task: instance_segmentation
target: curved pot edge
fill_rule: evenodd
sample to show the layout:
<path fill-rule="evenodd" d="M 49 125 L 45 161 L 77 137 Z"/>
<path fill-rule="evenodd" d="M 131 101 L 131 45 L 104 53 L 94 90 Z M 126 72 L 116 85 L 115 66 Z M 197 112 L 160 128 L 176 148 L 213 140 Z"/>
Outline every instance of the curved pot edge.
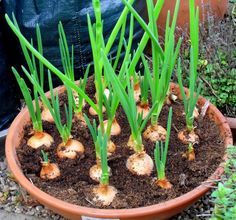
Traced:
<path fill-rule="evenodd" d="M 124 219 L 133 218 L 137 216 L 141 217 L 144 216 L 152 216 L 159 213 L 162 214 L 167 211 L 176 208 L 177 202 L 180 207 L 185 208 L 194 202 L 209 190 L 210 186 L 214 185 L 213 180 L 217 179 L 223 172 L 223 167 L 220 165 L 213 175 L 206 181 L 196 188 L 189 192 L 181 196 L 174 199 L 151 206 L 131 209 L 107 210 L 102 209 L 92 208 L 83 207 L 71 204 L 55 198 L 45 193 L 38 188 L 33 185 L 24 175 L 21 170 L 20 166 L 17 160 L 16 147 L 12 142 L 16 137 L 14 137 L 14 132 L 17 131 L 19 121 L 24 121 L 25 123 L 29 121 L 29 117 L 27 109 L 24 109 L 16 118 L 12 124 L 9 130 L 6 141 L 6 155 L 8 163 L 9 168 L 16 178 L 19 183 L 34 197 L 43 204 L 47 206 L 51 209 L 65 216 L 64 211 L 72 213 L 73 216 L 84 215 L 100 218 L 119 218 Z M 230 129 L 224 117 L 214 105 L 210 105 L 210 107 L 217 115 L 221 123 L 219 124 L 225 132 L 225 146 L 232 143 L 232 137 Z M 207 101 L 202 97 L 198 100 L 201 102 Z M 60 207 L 61 211 L 57 211 Z M 187 205 L 185 204 L 190 203 Z"/>
<path fill-rule="evenodd" d="M 229 125 L 231 129 L 236 129 L 236 118 L 229 117 L 225 117 L 227 121 L 227 122 Z"/>

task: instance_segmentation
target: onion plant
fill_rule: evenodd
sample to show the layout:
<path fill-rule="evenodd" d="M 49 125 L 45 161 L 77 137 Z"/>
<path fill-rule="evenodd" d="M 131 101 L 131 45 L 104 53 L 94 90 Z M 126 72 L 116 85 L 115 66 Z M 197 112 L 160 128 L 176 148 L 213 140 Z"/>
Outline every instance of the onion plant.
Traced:
<path fill-rule="evenodd" d="M 71 51 L 72 52 L 70 52 L 63 26 L 61 22 L 60 21 L 58 26 L 59 40 L 59 45 L 61 57 L 61 59 L 65 75 L 74 82 L 75 81 L 74 66 L 74 48 L 72 44 Z M 73 92 L 73 102 L 74 106 L 73 108 L 75 117 L 83 122 L 84 122 L 83 114 L 82 110 L 85 104 L 85 100 L 84 100 L 83 96 L 79 95 L 74 89 Z M 89 64 L 82 79 L 80 79 L 78 85 L 83 92 L 84 94 L 85 92 L 86 86 L 90 69 L 90 65 Z"/>
<path fill-rule="evenodd" d="M 189 144 L 188 151 L 186 154 L 189 160 L 194 160 L 195 158 L 194 150 L 193 145 L 199 142 L 199 137 L 195 134 L 194 129 L 194 114 L 196 110 L 196 106 L 197 102 L 200 92 L 201 88 L 201 84 L 197 84 L 198 76 L 198 72 L 197 67 L 198 63 L 199 43 L 199 11 L 198 6 L 196 9 L 194 4 L 194 0 L 190 0 L 189 8 L 190 12 L 190 39 L 191 43 L 190 56 L 190 68 L 189 73 L 190 71 L 189 82 L 189 91 L 186 95 L 182 81 L 182 77 L 181 64 L 179 59 L 178 72 L 177 70 L 178 77 L 178 81 L 182 98 L 183 99 L 185 115 L 186 123 L 186 129 L 179 132 L 178 136 L 181 141 L 185 144 Z"/>
<path fill-rule="evenodd" d="M 108 167 L 108 162 L 107 158 L 109 153 L 113 152 L 116 148 L 110 149 L 112 148 L 108 149 L 107 146 L 112 146 L 108 144 L 108 139 L 107 135 L 102 132 L 100 127 L 97 127 L 96 121 L 94 119 L 92 124 L 89 119 L 85 114 L 84 116 L 85 120 L 91 133 L 95 147 L 96 159 L 96 165 L 95 165 L 90 168 L 89 173 L 90 178 L 97 182 L 101 183 L 93 189 L 94 197 L 93 199 L 95 203 L 96 202 L 102 203 L 103 206 L 111 205 L 110 204 L 113 200 L 114 199 L 117 192 L 117 191 L 114 187 L 110 186 L 109 185 L 109 177 L 111 173 L 111 170 L 109 166 Z"/>
<path fill-rule="evenodd" d="M 134 74 L 136 66 L 147 44 L 150 37 L 150 30 L 149 33 L 145 32 L 140 42 L 138 47 L 135 52 L 129 67 L 128 71 L 130 76 Z M 152 21 L 149 21 L 148 27 L 147 25 L 145 25 L 145 23 L 137 13 L 130 2 L 131 1 L 123 1 L 123 2 L 126 6 L 128 8 L 132 10 L 131 12 L 136 15 L 135 17 L 139 23 L 142 23 L 142 26 L 147 26 L 144 28 L 146 29 L 150 29 L 153 24 L 152 25 Z M 158 0 L 156 3 L 156 4 L 153 11 L 154 19 L 157 20 L 164 4 L 164 0 Z M 163 59 L 164 55 L 163 51 L 161 48 L 160 43 L 158 46 L 160 54 L 161 59 Z M 156 43 L 158 43 L 157 41 Z"/>
<path fill-rule="evenodd" d="M 97 182 L 99 182 L 102 174 L 101 154 L 101 148 L 99 138 L 99 133 L 101 130 L 101 128 L 97 127 L 97 124 L 94 118 L 93 123 L 91 123 L 89 119 L 85 114 L 84 116 L 85 120 L 88 127 L 92 136 L 93 142 L 94 142 L 96 157 L 96 165 L 92 166 L 90 169 L 89 174 L 91 178 L 92 179 Z M 106 143 L 107 144 L 106 149 L 107 149 L 107 153 L 108 155 L 113 153 L 114 152 L 116 148 L 114 144 L 108 144 L 108 137 Z M 107 137 L 106 133 L 105 136 Z M 110 171 L 110 168 L 109 169 Z"/>
<path fill-rule="evenodd" d="M 60 171 L 58 165 L 55 163 L 51 163 L 48 158 L 48 153 L 47 153 L 42 150 L 41 149 L 41 153 L 43 158 L 41 164 L 42 162 L 42 167 L 40 173 L 40 178 L 42 179 L 49 180 L 54 179 L 60 176 Z"/>
<path fill-rule="evenodd" d="M 115 197 L 117 193 L 117 189 L 114 187 L 109 185 L 109 170 L 107 156 L 107 143 L 108 139 L 106 134 L 104 135 L 100 128 L 99 128 L 97 132 L 97 137 L 96 141 L 98 146 L 99 146 L 100 150 L 99 155 L 100 153 L 101 169 L 101 175 L 99 181 L 101 183 L 93 188 L 93 192 L 94 196 L 93 201 L 99 204 L 103 203 L 102 204 L 102 206 L 107 206 L 111 204 Z"/>
<path fill-rule="evenodd" d="M 24 56 L 29 70 L 32 76 L 34 74 L 39 83 L 42 89 L 44 89 L 44 66 L 43 64 L 39 59 L 37 64 L 34 54 L 33 56 L 33 53 L 29 53 L 28 49 L 27 48 L 24 43 L 20 40 L 20 43 L 22 50 Z M 42 115 L 42 120 L 50 122 L 53 122 L 53 118 L 46 106 L 42 101 L 42 110 L 41 117 Z M 41 33 L 40 29 L 38 25 L 36 25 L 36 29 L 37 47 L 38 51 L 43 55 L 43 47 Z M 20 30 L 14 14 L 12 14 L 14 24 L 17 29 Z M 31 45 L 34 46 L 33 41 L 31 38 Z"/>
<path fill-rule="evenodd" d="M 142 59 L 144 66 L 145 71 L 149 79 L 149 83 L 151 95 L 152 103 L 157 102 L 158 103 L 152 114 L 151 119 L 151 125 L 146 129 L 144 133 L 144 137 L 154 142 L 166 139 L 166 131 L 163 127 L 158 124 L 160 114 L 169 92 L 171 78 L 179 52 L 182 39 L 179 39 L 176 48 L 175 45 L 175 37 L 174 33 L 176 24 L 180 1 L 177 0 L 172 23 L 170 26 L 170 13 L 168 13 L 167 17 L 165 37 L 164 51 L 164 55 L 163 59 L 162 59 L 157 46 L 152 40 L 152 50 L 153 72 L 151 73 L 146 59 L 142 55 Z M 153 5 L 153 1 L 147 0 L 147 4 L 149 19 L 151 23 L 151 30 L 155 38 L 158 39 L 158 34 L 156 24 L 154 17 Z"/>
<path fill-rule="evenodd" d="M 156 146 L 154 152 L 155 163 L 157 172 L 157 177 L 156 184 L 162 188 L 167 189 L 171 188 L 172 186 L 168 179 L 167 180 L 165 172 L 166 168 L 166 164 L 167 156 L 169 145 L 170 133 L 171 129 L 172 113 L 172 106 L 169 111 L 168 119 L 167 124 L 167 133 L 165 143 L 164 145 L 162 141 L 160 141 L 156 142 Z"/>
<path fill-rule="evenodd" d="M 102 47 L 105 51 L 105 43 L 102 34 L 102 27 L 101 14 L 100 1 L 94 0 L 93 3 L 95 14 L 96 19 L 96 23 L 94 26 L 94 32 L 93 30 L 89 15 L 88 16 L 88 24 L 91 44 L 92 48 L 94 64 L 95 74 L 95 83 L 98 105 L 100 115 L 98 115 L 100 126 L 103 132 L 107 133 L 108 139 L 108 144 L 114 146 L 114 143 L 111 142 L 110 137 L 112 135 L 120 135 L 121 129 L 115 117 L 116 111 L 119 104 L 119 99 L 117 94 L 109 92 L 109 86 L 106 79 L 103 74 L 103 61 L 101 58 L 101 53 L 100 51 Z M 123 60 L 121 63 L 121 67 L 119 71 L 119 77 L 122 77 L 125 71 L 125 63 L 129 58 L 130 53 L 132 45 L 134 22 L 133 16 L 131 16 L 130 21 L 130 27 L 128 43 L 123 39 L 124 35 L 124 29 L 122 28 L 120 35 L 120 39 L 118 47 L 117 56 L 115 62 L 113 66 L 114 72 L 116 69 L 117 63 L 120 59 L 121 54 L 120 53 L 121 48 L 124 46 L 126 50 Z M 103 117 L 102 113 L 103 111 L 103 104 L 106 110 L 107 120 L 102 121 Z M 109 93 L 104 95 L 105 91 Z M 123 28 L 125 26 L 125 22 L 124 24 Z M 123 21 L 126 22 L 126 19 Z M 120 43 L 123 42 L 123 44 Z"/>
<path fill-rule="evenodd" d="M 60 106 L 59 102 L 58 91 L 54 92 L 53 87 L 51 75 L 50 70 L 48 73 L 48 79 L 50 91 L 50 102 L 49 100 L 44 92 L 33 75 L 29 75 L 31 74 L 23 67 L 22 68 L 23 70 L 26 75 L 31 82 L 33 84 L 34 84 L 38 92 L 52 115 L 54 119 L 55 124 L 62 140 L 62 144 L 61 142 L 57 147 L 57 154 L 59 158 L 67 158 L 74 159 L 79 155 L 83 155 L 84 151 L 84 147 L 83 144 L 76 140 L 72 139 L 71 132 L 72 125 L 73 109 L 73 98 L 72 91 L 70 87 L 66 86 L 66 90 L 68 99 L 68 107 L 65 103 L 64 108 L 65 113 L 66 119 L 65 117 L 66 122 L 64 124 L 62 121 L 60 110 Z"/>
<path fill-rule="evenodd" d="M 112 86 L 113 91 L 117 92 L 121 104 L 127 117 L 131 130 L 131 135 L 129 139 L 128 146 L 136 152 L 128 158 L 126 166 L 133 173 L 137 175 L 150 175 L 153 169 L 153 162 L 150 156 L 145 153 L 144 147 L 142 141 L 142 132 L 147 123 L 147 122 L 150 117 L 152 112 L 156 105 L 154 105 L 145 119 L 142 118 L 142 114 L 138 114 L 136 103 L 134 96 L 134 88 L 132 83 L 129 79 L 129 77 L 126 77 L 128 73 L 121 79 L 116 75 L 107 57 L 103 51 L 102 54 L 104 65 L 105 75 L 109 81 Z M 127 85 L 128 92 L 125 90 Z"/>
<path fill-rule="evenodd" d="M 149 92 L 149 83 L 148 79 L 149 79 L 147 74 L 149 73 L 146 71 L 145 71 L 143 76 L 140 75 L 139 77 L 140 87 L 141 95 L 140 93 L 141 98 L 138 104 L 137 105 L 138 111 L 140 114 L 141 112 L 144 119 L 147 116 L 150 109 L 149 104 L 148 98 Z"/>
<path fill-rule="evenodd" d="M 30 115 L 33 126 L 33 136 L 30 137 L 27 142 L 27 145 L 35 149 L 36 149 L 42 146 L 50 147 L 51 145 L 54 141 L 51 135 L 43 131 L 42 121 L 38 93 L 35 87 L 33 87 L 33 95 L 35 102 L 33 102 L 30 92 L 23 78 L 21 78 L 19 74 L 15 68 L 11 68 L 15 76 L 20 88 L 22 93 Z"/>

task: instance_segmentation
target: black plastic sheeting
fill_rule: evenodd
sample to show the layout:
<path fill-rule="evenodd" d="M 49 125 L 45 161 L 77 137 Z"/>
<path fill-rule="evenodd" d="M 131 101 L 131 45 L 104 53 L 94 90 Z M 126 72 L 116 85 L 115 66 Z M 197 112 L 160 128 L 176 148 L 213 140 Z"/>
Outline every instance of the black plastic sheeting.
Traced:
<path fill-rule="evenodd" d="M 4 41 L 3 30 L 3 17 L 1 5 L 0 6 L 0 131 L 1 131 L 7 128 L 15 116 L 18 112 L 19 104 L 18 90 L 12 74 L 11 74 L 9 62 L 6 49 L 7 49 L 6 45 Z"/>
<path fill-rule="evenodd" d="M 76 78 L 80 77 L 85 71 L 86 66 L 92 61 L 92 57 L 87 25 L 87 13 L 91 14 L 90 15 L 93 22 L 94 18 L 92 3 L 92 0 L 3 0 L 5 11 L 10 15 L 13 11 L 21 29 L 26 38 L 30 39 L 32 36 L 35 40 L 35 29 L 37 22 L 41 29 L 44 48 L 44 55 L 57 67 L 62 68 L 62 67 L 58 45 L 58 22 L 62 21 L 69 45 L 74 45 L 75 59 L 75 68 Z M 124 7 L 124 6 L 121 0 L 101 0 L 102 16 L 104 24 L 104 38 L 107 40 L 112 30 Z M 137 0 L 134 5 L 137 10 L 141 15 L 145 15 L 145 1 Z M 136 22 L 135 26 L 134 45 L 138 43 L 143 32 L 140 26 Z M 110 55 L 115 57 L 116 46 L 114 46 L 111 51 Z M 128 35 L 129 27 L 129 22 L 127 22 L 127 27 L 126 32 Z"/>

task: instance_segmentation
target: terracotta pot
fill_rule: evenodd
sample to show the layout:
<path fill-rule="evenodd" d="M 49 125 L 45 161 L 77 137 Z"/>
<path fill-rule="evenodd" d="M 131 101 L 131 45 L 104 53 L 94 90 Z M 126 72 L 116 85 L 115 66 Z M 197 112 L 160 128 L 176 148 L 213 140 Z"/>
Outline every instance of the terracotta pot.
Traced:
<path fill-rule="evenodd" d="M 213 184 L 213 180 L 217 179 L 224 172 L 221 165 L 208 180 L 193 190 L 181 196 L 171 200 L 158 204 L 146 207 L 137 208 L 131 209 L 109 210 L 100 209 L 83 207 L 71 204 L 68 203 L 53 197 L 45 193 L 35 186 L 26 178 L 21 169 L 21 167 L 16 154 L 16 149 L 19 145 L 24 132 L 24 127 L 29 121 L 29 114 L 27 109 L 23 109 L 13 122 L 9 130 L 6 141 L 6 157 L 11 172 L 22 187 L 26 189 L 26 191 L 42 204 L 57 213 L 67 218 L 72 219 L 92 220 L 97 218 L 131 220 L 149 220 L 166 219 L 180 212 L 188 207 L 195 202 L 207 192 Z M 230 129 L 224 117 L 214 105 L 210 105 L 207 114 L 209 114 L 215 122 L 219 128 L 225 145 L 232 144 L 232 137 Z M 202 96 L 199 100 L 199 104 L 203 105 L 206 101 Z M 176 85 L 172 85 L 172 89 L 179 94 L 179 90 Z M 59 86 L 58 91 L 61 92 L 65 89 Z"/>
<path fill-rule="evenodd" d="M 226 117 L 226 119 L 231 129 L 233 136 L 234 143 L 236 144 L 236 118 Z"/>
<path fill-rule="evenodd" d="M 208 17 L 208 14 L 213 15 L 215 19 L 222 19 L 225 14 L 227 10 L 228 4 L 228 0 L 195 0 L 195 4 L 200 7 L 199 8 L 199 13 L 201 22 L 207 21 Z M 181 33 L 184 29 L 184 31 L 188 30 L 189 24 L 189 0 L 180 0 L 180 6 L 177 23 L 177 27 L 178 27 L 182 30 Z M 174 11 L 176 0 L 165 0 L 163 7 L 158 19 L 157 23 L 159 30 L 160 34 L 163 34 L 165 29 L 166 19 L 168 10 L 170 10 L 172 16 Z M 158 0 L 154 0 L 155 3 Z"/>

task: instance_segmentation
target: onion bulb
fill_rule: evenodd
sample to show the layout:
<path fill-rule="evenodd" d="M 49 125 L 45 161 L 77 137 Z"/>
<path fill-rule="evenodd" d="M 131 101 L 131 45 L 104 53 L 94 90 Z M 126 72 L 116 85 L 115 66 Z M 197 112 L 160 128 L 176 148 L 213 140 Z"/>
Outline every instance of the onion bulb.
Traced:
<path fill-rule="evenodd" d="M 137 104 L 138 101 L 139 103 L 141 92 L 140 84 L 138 83 L 137 82 L 134 86 L 134 98 Z"/>
<path fill-rule="evenodd" d="M 46 146 L 48 149 L 54 141 L 52 137 L 52 136 L 45 132 L 35 132 L 34 135 L 29 138 L 27 142 L 27 145 L 35 149 L 36 149 L 42 146 Z"/>
<path fill-rule="evenodd" d="M 149 125 L 146 130 L 145 130 L 143 134 L 145 139 L 148 139 L 152 141 L 153 142 L 161 141 L 165 141 L 167 132 L 166 129 L 161 126 L 157 124 L 155 125 Z"/>
<path fill-rule="evenodd" d="M 40 173 L 40 178 L 42 179 L 49 180 L 54 179 L 60 176 L 60 171 L 58 166 L 56 165 L 58 164 L 47 162 L 42 162 L 42 167 Z"/>
<path fill-rule="evenodd" d="M 178 137 L 180 141 L 181 140 L 183 144 L 194 144 L 199 143 L 199 136 L 196 134 L 195 133 L 193 130 L 190 132 L 189 132 L 185 129 L 181 131 L 178 133 Z"/>
<path fill-rule="evenodd" d="M 193 144 L 189 144 L 188 149 L 188 151 L 187 152 L 183 154 L 183 157 L 187 158 L 189 162 L 190 161 L 194 161 L 195 159 L 195 153 L 194 149 Z"/>
<path fill-rule="evenodd" d="M 150 176 L 151 173 L 153 169 L 154 165 L 152 158 L 144 151 L 133 154 L 129 157 L 126 163 L 126 166 L 129 171 L 134 174 L 139 176 L 143 176 L 145 175 Z"/>
<path fill-rule="evenodd" d="M 171 189 L 172 188 L 172 184 L 170 183 L 168 179 L 165 178 L 160 180 L 157 179 L 156 178 L 155 183 L 160 187 L 164 189 Z"/>
<path fill-rule="evenodd" d="M 90 106 L 89 111 L 90 115 L 95 116 L 97 115 L 97 112 L 91 107 Z M 103 114 L 106 110 L 104 106 L 102 106 L 102 112 Z"/>
<path fill-rule="evenodd" d="M 135 148 L 137 145 L 136 140 L 135 142 L 132 136 L 133 135 L 130 135 L 127 145 L 130 150 L 135 150 Z"/>
<path fill-rule="evenodd" d="M 116 188 L 112 186 L 107 185 L 103 185 L 101 184 L 99 185 L 94 187 L 93 190 L 94 197 L 93 200 L 96 203 L 98 203 L 102 205 L 103 206 L 109 206 L 113 201 L 115 197 L 118 192 Z"/>
<path fill-rule="evenodd" d="M 199 111 L 197 107 L 195 107 L 193 113 L 194 118 L 198 118 L 200 114 L 199 115 Z"/>
<path fill-rule="evenodd" d="M 195 107 L 193 112 L 193 116 L 194 118 L 198 118 L 200 114 L 199 115 L 199 111 L 197 107 Z M 182 115 L 185 115 L 185 112 L 183 112 Z"/>
<path fill-rule="evenodd" d="M 165 102 L 167 105 L 171 105 L 173 100 L 174 103 L 178 98 L 178 96 L 177 96 L 172 93 L 170 93 L 166 98 Z"/>
<path fill-rule="evenodd" d="M 115 120 L 117 119 L 114 119 L 111 126 L 111 130 L 110 133 L 111 131 L 110 135 L 115 136 L 119 135 L 121 132 L 121 128 L 117 121 Z M 103 122 L 104 126 L 104 130 L 106 131 L 108 126 L 108 120 L 106 120 Z M 100 125 L 99 126 L 100 128 Z"/>
<path fill-rule="evenodd" d="M 45 107 L 44 107 L 41 114 L 42 120 L 45 121 L 52 123 L 54 122 L 54 119 L 49 109 Z"/>
<path fill-rule="evenodd" d="M 137 112 L 140 114 L 142 114 L 142 117 L 143 119 L 147 117 L 148 114 L 150 109 L 148 104 L 143 104 L 141 103 L 137 105 Z"/>
<path fill-rule="evenodd" d="M 77 120 L 79 120 L 85 127 L 87 125 L 82 112 L 75 112 L 74 115 Z"/>
<path fill-rule="evenodd" d="M 100 179 L 102 175 L 102 168 L 100 164 L 101 163 L 97 163 L 97 164 L 91 167 L 89 171 L 89 174 L 90 178 L 97 182 L 100 182 Z M 109 176 L 111 176 L 111 170 L 109 166 L 108 168 Z"/>
<path fill-rule="evenodd" d="M 107 145 L 107 149 L 108 157 L 112 155 L 116 150 L 116 145 L 113 143 L 115 142 L 113 142 L 110 140 L 109 140 Z"/>
<path fill-rule="evenodd" d="M 79 155 L 83 155 L 84 153 L 84 148 L 83 144 L 78 141 L 73 139 L 69 139 L 66 143 L 62 143 L 58 145 L 57 150 L 57 154 L 59 158 L 65 158 L 74 159 Z"/>

